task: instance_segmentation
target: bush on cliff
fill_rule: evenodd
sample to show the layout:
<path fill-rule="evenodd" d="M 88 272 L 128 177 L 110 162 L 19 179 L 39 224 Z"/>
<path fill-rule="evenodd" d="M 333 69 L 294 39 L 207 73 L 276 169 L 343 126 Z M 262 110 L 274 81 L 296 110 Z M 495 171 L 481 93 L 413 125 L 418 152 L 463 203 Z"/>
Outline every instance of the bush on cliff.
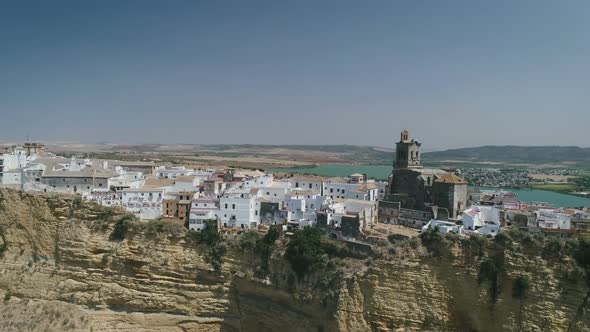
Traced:
<path fill-rule="evenodd" d="M 151 220 L 147 222 L 145 233 L 146 237 L 150 238 L 156 236 L 163 231 L 164 227 L 164 223 L 160 220 Z"/>
<path fill-rule="evenodd" d="M 451 234 L 447 235 L 440 233 L 438 227 L 433 229 L 429 229 L 421 233 L 419 237 L 422 243 L 431 254 L 436 257 L 440 257 L 448 255 L 450 251 L 450 247 L 452 243 L 455 239 L 456 235 Z"/>
<path fill-rule="evenodd" d="M 328 260 L 327 255 L 322 245 L 321 239 L 323 235 L 322 231 L 318 228 L 314 227 L 307 227 L 302 230 L 296 231 L 292 239 L 289 241 L 285 255 L 286 258 L 299 279 L 301 279 L 307 275 L 316 271 L 326 266 Z"/>
<path fill-rule="evenodd" d="M 253 230 L 249 230 L 244 233 L 241 236 L 238 243 L 239 247 L 242 251 L 242 252 L 249 251 L 254 251 L 257 243 L 261 238 L 260 234 L 257 231 Z"/>
<path fill-rule="evenodd" d="M 191 230 L 187 233 L 187 237 L 192 241 L 198 244 L 204 244 L 210 246 L 212 246 L 221 241 L 221 236 L 217 228 L 217 222 L 214 220 L 205 220 L 205 228 L 199 231 Z"/>
<path fill-rule="evenodd" d="M 260 263 L 259 276 L 266 276 L 269 272 L 270 258 L 275 248 L 275 242 L 281 237 L 282 233 L 282 225 L 272 225 L 267 232 L 264 237 L 256 242 L 255 252 L 260 256 Z"/>
<path fill-rule="evenodd" d="M 7 250 L 8 244 L 4 233 L 4 229 L 1 225 L 0 227 L 0 242 L 1 240 L 0 247 L 0 256 Z"/>
<path fill-rule="evenodd" d="M 220 272 L 223 264 L 223 258 L 227 250 L 227 246 L 223 243 L 223 239 L 217 228 L 217 220 L 205 220 L 205 228 L 199 231 L 191 230 L 187 233 L 187 238 L 194 243 L 207 246 L 208 250 L 206 254 L 206 258 L 216 272 Z"/>
<path fill-rule="evenodd" d="M 133 220 L 133 216 L 132 216 L 126 215 L 128 216 L 124 216 L 117 220 L 113 229 L 109 237 L 109 240 L 114 241 L 120 241 L 124 240 L 126 236 L 129 229 L 131 219 L 132 220 Z"/>

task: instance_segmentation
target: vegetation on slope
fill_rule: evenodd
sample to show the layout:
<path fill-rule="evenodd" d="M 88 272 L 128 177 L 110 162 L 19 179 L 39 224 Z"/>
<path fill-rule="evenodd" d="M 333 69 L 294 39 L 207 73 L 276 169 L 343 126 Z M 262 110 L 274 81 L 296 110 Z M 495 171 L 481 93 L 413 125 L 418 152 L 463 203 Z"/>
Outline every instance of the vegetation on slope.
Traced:
<path fill-rule="evenodd" d="M 559 163 L 565 161 L 573 161 L 586 164 L 590 164 L 590 148 L 554 146 L 482 146 L 469 148 L 453 149 L 442 151 L 423 153 L 423 159 L 428 161 L 443 160 L 455 160 L 485 162 L 512 162 L 536 164 L 543 163 Z"/>

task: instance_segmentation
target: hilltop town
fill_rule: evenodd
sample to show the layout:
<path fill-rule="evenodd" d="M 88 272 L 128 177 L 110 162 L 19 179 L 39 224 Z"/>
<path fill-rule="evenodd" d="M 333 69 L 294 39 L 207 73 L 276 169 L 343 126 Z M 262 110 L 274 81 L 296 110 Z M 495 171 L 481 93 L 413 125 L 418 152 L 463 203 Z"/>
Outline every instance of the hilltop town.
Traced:
<path fill-rule="evenodd" d="M 542 203 L 522 202 L 513 193 L 500 190 L 481 190 L 467 183 L 488 185 L 489 172 L 493 172 L 494 177 L 519 178 L 519 173 L 498 170 L 481 172 L 428 168 L 422 165 L 421 143 L 409 137 L 409 132 L 403 131 L 396 146 L 393 167 L 388 181 L 378 181 L 358 173 L 345 177 L 324 177 L 308 175 L 275 175 L 258 170 L 237 169 L 229 167 L 197 169 L 183 165 L 159 164 L 153 161 L 129 161 L 57 156 L 48 152 L 43 144 L 31 143 L 6 148 L 0 159 L 0 177 L 2 186 L 26 191 L 74 195 L 103 206 L 121 208 L 142 220 L 160 220 L 181 223 L 188 229 L 198 231 L 204 229 L 212 220 L 219 230 L 231 232 L 257 228 L 262 225 L 283 225 L 284 230 L 294 231 L 308 226 L 324 228 L 329 237 L 350 241 L 361 241 L 369 236 L 376 225 L 397 225 L 418 230 L 429 229 L 455 233 L 465 236 L 476 233 L 494 236 L 505 227 L 517 227 L 532 232 L 541 232 L 568 236 L 577 232 L 585 232 L 590 219 L 588 208 L 554 207 Z"/>

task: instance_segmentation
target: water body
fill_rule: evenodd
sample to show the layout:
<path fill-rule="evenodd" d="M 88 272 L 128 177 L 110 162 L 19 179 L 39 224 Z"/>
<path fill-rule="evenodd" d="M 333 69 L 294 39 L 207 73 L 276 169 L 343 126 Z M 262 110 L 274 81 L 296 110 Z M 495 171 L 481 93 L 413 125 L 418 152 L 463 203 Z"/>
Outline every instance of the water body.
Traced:
<path fill-rule="evenodd" d="M 354 173 L 367 174 L 370 178 L 374 178 L 380 180 L 386 180 L 392 169 L 392 165 L 354 165 L 332 164 L 325 164 L 312 167 L 279 168 L 271 169 L 267 169 L 268 172 L 279 172 L 305 174 L 314 174 L 324 176 L 347 176 Z M 519 200 L 527 202 L 546 202 L 558 207 L 566 206 L 571 207 L 590 207 L 590 198 L 586 198 L 570 195 L 562 194 L 545 190 L 513 189 L 505 189 L 516 193 Z"/>
<path fill-rule="evenodd" d="M 382 180 L 386 180 L 391 172 L 392 168 L 392 165 L 359 165 L 337 164 L 323 164 L 312 167 L 304 167 L 282 168 L 268 169 L 265 171 L 272 172 L 299 173 L 300 174 L 312 174 L 324 176 L 347 176 L 356 173 L 366 174 L 371 178 Z"/>

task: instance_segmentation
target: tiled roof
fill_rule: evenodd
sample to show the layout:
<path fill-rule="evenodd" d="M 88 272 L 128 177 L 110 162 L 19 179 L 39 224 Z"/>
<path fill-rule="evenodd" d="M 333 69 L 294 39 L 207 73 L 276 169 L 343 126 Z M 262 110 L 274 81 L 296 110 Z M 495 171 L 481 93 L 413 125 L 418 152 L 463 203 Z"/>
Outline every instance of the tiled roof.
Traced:
<path fill-rule="evenodd" d="M 450 173 L 442 176 L 435 180 L 435 182 L 439 183 L 458 184 L 467 184 L 467 182 L 462 178 L 452 173 Z"/>

